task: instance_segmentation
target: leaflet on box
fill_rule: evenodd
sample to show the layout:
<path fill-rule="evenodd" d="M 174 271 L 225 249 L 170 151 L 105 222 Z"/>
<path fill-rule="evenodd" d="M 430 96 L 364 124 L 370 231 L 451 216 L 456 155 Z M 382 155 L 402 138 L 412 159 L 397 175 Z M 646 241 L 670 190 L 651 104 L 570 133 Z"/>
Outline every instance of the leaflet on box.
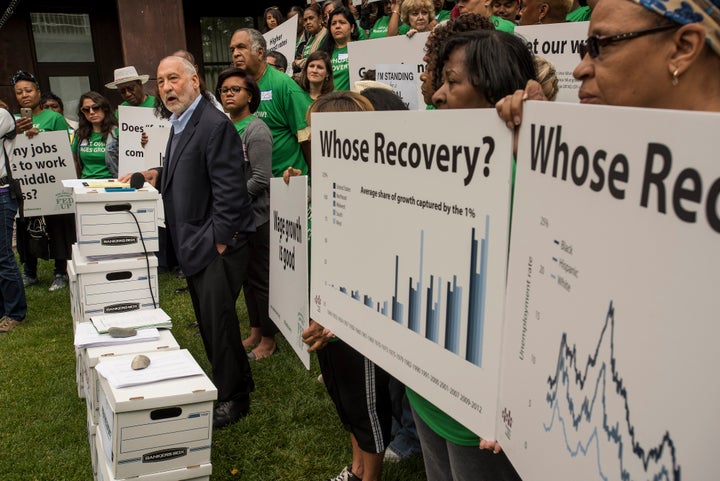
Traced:
<path fill-rule="evenodd" d="M 148 309 L 138 310 L 121 313 L 105 314 L 94 316 L 90 318 L 98 333 L 102 334 L 107 333 L 110 327 L 117 327 L 141 329 L 151 327 L 172 329 L 172 323 L 171 318 L 160 308 L 156 309 Z"/>
<path fill-rule="evenodd" d="M 159 332 L 157 328 L 138 329 L 136 336 L 121 338 L 114 338 L 107 334 L 102 334 L 98 332 L 93 324 L 88 322 L 78 323 L 76 327 L 74 344 L 78 348 L 98 347 L 134 343 L 154 341 L 159 339 Z"/>
<path fill-rule="evenodd" d="M 147 368 L 139 370 L 133 370 L 131 366 L 131 356 L 125 356 L 114 359 L 108 359 L 98 364 L 95 368 L 98 373 L 107 379 L 108 383 L 115 389 L 138 385 L 204 374 L 197 362 L 182 351 L 172 351 L 168 352 L 149 352 L 144 354 L 151 360 Z"/>

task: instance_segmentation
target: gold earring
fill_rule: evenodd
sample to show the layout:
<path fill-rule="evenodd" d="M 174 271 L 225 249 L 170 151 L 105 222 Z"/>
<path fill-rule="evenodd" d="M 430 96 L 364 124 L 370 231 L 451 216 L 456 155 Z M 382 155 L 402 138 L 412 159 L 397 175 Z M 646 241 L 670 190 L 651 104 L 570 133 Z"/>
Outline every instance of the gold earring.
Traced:
<path fill-rule="evenodd" d="M 672 81 L 671 81 L 673 86 L 677 86 L 679 83 L 679 74 L 678 69 L 675 69 L 672 73 Z"/>

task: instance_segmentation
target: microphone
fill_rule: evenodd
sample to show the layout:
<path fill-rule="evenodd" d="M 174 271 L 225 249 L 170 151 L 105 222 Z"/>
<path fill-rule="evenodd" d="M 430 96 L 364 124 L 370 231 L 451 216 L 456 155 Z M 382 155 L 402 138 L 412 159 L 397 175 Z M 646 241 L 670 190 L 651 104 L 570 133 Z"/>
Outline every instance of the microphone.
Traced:
<path fill-rule="evenodd" d="M 138 172 L 134 173 L 133 173 L 130 179 L 130 187 L 134 189 L 139 189 L 143 188 L 145 181 L 145 179 L 142 173 Z"/>

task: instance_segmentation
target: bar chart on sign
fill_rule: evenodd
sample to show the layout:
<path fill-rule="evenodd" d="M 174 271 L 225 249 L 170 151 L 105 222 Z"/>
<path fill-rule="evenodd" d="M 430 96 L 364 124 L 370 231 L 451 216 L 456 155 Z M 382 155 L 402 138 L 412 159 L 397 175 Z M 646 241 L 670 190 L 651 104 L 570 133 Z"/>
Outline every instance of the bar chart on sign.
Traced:
<path fill-rule="evenodd" d="M 444 408 L 455 413 L 465 411 L 464 423 L 479 426 L 478 414 L 494 411 L 496 400 L 484 400 L 478 384 L 496 386 L 498 373 L 508 235 L 509 184 L 476 173 L 474 181 L 467 186 L 461 177 L 418 169 L 405 171 L 377 162 L 346 162 L 313 155 L 313 233 L 311 263 L 311 317 L 434 403 L 451 402 Z M 508 179 L 511 170 L 497 166 L 491 174 Z M 467 379 L 477 379 L 479 383 L 468 383 Z"/>
<path fill-rule="evenodd" d="M 414 260 L 403 258 L 402 262 L 416 266 L 417 275 L 400 279 L 401 254 L 395 254 L 393 276 L 394 280 L 392 296 L 388 295 L 381 300 L 375 300 L 369 295 L 357 290 L 340 285 L 330 285 L 346 295 L 410 330 L 441 346 L 457 355 L 461 355 L 460 339 L 465 339 L 464 359 L 478 366 L 482 366 L 483 332 L 487 269 L 487 235 L 489 228 L 489 216 L 485 217 L 485 237 L 479 240 L 475 238 L 475 228 L 470 229 L 472 233 L 469 240 L 468 284 L 464 286 L 458 283 L 458 278 L 468 273 L 450 275 L 451 279 L 444 283 L 443 277 L 424 272 L 424 231 L 421 229 L 419 239 L 420 253 L 419 258 Z M 440 339 L 441 325 L 445 334 Z"/>

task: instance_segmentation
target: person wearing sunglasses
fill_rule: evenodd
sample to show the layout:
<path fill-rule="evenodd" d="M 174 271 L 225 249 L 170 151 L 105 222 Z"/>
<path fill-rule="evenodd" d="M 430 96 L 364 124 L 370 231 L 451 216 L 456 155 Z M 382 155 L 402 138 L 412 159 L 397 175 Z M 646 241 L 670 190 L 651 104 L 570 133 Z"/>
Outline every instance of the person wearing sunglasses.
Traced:
<path fill-rule="evenodd" d="M 594 7 L 589 28 L 589 37 L 580 50 L 580 62 L 572 74 L 581 82 L 579 93 L 580 103 L 639 107 L 720 112 L 720 84 L 716 81 L 720 74 L 720 20 L 718 0 L 669 0 L 665 3 L 654 0 L 603 0 Z M 540 86 L 534 82 L 529 82 L 526 88 L 502 99 L 496 104 L 496 109 L 509 128 L 517 128 L 522 120 L 522 104 L 524 100 L 544 100 Z"/>
<path fill-rule="evenodd" d="M 89 179 L 98 179 L 117 178 L 118 172 L 118 152 L 117 123 L 107 99 L 97 92 L 91 91 L 80 96 L 78 112 L 79 125 L 72 143 L 72 151 L 78 178 Z"/>
<path fill-rule="evenodd" d="M 132 106 L 153 108 L 155 104 L 155 97 L 144 92 L 143 85 L 149 80 L 149 75 L 138 75 L 137 71 L 134 66 L 128 66 L 114 70 L 114 81 L 105 85 L 108 89 L 117 90 L 123 100 L 122 106 Z"/>

